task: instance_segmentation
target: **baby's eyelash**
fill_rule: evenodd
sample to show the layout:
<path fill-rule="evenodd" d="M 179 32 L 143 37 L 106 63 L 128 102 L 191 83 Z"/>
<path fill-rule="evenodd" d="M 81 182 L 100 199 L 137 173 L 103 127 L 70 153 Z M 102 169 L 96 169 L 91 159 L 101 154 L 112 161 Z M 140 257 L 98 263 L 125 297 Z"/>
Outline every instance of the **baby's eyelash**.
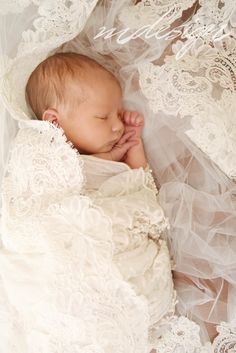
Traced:
<path fill-rule="evenodd" d="M 97 119 L 106 120 L 108 119 L 108 116 L 95 116 Z M 119 118 L 122 119 L 123 114 L 122 113 L 118 113 Z"/>
<path fill-rule="evenodd" d="M 99 119 L 105 120 L 108 118 L 106 117 L 95 117 Z"/>

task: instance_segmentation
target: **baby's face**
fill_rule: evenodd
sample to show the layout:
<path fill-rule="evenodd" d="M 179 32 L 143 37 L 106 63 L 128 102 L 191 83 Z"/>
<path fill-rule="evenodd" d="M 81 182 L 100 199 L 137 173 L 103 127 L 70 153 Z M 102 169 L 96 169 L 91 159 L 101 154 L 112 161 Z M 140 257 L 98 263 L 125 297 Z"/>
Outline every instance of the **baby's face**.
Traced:
<path fill-rule="evenodd" d="M 63 129 L 66 136 L 81 153 L 90 154 L 105 152 L 109 152 L 118 141 L 124 132 L 124 125 L 121 119 L 122 115 L 122 94 L 120 86 L 116 81 L 111 79 L 108 75 L 98 71 L 92 78 L 91 76 L 90 84 L 86 86 L 85 93 L 87 97 L 85 101 L 81 103 L 77 108 L 73 108 L 68 102 L 66 109 L 63 114 L 63 117 L 59 123 Z M 73 83 L 71 89 L 71 94 L 78 95 L 78 87 L 76 87 L 76 83 Z"/>

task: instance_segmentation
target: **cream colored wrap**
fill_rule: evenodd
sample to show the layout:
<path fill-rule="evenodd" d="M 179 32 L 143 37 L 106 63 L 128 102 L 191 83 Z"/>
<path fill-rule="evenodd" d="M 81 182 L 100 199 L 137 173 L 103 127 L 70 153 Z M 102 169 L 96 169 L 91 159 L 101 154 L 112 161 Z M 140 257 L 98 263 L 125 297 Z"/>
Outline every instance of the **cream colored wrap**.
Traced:
<path fill-rule="evenodd" d="M 55 128 L 51 123 L 36 121 L 30 121 L 20 124 L 20 129 L 12 146 L 8 166 L 3 185 L 2 246 L 0 253 L 0 283 L 2 296 L 0 304 L 1 320 L 1 336 L 0 351 L 6 353 L 54 353 L 129 352 L 140 353 L 149 352 L 158 336 L 159 325 L 166 315 L 172 313 L 175 295 L 173 288 L 168 251 L 165 242 L 158 237 L 167 225 L 163 212 L 157 201 L 155 189 L 150 171 L 141 169 L 132 170 L 123 163 L 106 161 L 93 157 L 81 156 L 66 139 L 62 129 Z"/>

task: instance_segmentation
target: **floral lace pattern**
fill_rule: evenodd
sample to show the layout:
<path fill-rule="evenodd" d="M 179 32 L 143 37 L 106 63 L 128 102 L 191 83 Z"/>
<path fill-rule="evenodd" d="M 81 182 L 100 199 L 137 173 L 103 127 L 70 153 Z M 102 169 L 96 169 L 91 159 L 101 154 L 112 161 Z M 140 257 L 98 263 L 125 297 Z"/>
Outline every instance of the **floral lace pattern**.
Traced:
<path fill-rule="evenodd" d="M 220 325 L 217 327 L 218 335 L 215 339 L 213 343 L 214 353 L 234 353 L 236 348 L 236 320 L 235 320 L 230 323 L 226 323 L 224 322 Z"/>
<path fill-rule="evenodd" d="M 33 43 L 38 50 L 40 50 L 42 46 L 52 45 L 52 41 L 54 41 L 54 47 L 58 46 L 62 43 L 69 40 L 78 33 L 80 32 L 84 23 L 86 18 L 89 14 L 96 3 L 96 0 L 82 1 L 74 0 L 70 1 L 60 0 L 61 1 L 54 0 L 50 1 L 38 2 L 38 12 L 39 16 L 34 20 L 33 24 L 34 30 L 28 29 L 22 33 L 22 40 L 18 48 L 17 56 L 22 55 L 26 55 L 27 52 L 31 52 L 31 47 Z"/>
<path fill-rule="evenodd" d="M 78 154 L 77 150 L 72 149 L 70 143 L 65 143 L 66 139 L 62 129 L 56 128 L 53 124 L 40 121 L 31 121 L 20 124 L 21 128 L 18 133 L 10 153 L 8 166 L 3 184 L 3 194 L 4 200 L 3 205 L 5 221 L 10 229 L 12 220 L 16 217 L 20 220 L 23 220 L 23 228 L 28 231 L 23 231 L 20 221 L 18 227 L 13 233 L 13 237 L 6 237 L 5 241 L 16 250 L 21 251 L 26 246 L 31 250 L 35 240 L 33 228 L 39 223 L 38 214 L 47 206 L 49 202 L 58 201 L 63 198 L 68 191 L 72 196 L 80 191 L 84 182 L 84 178 L 82 172 L 82 161 L 78 158 Z M 35 218 L 35 225 L 26 219 L 28 215 Z M 50 148 L 52 153 L 45 159 L 45 152 Z M 32 134 L 29 140 L 29 130 Z M 70 169 L 72 165 L 74 170 Z M 22 240 L 22 249 L 20 243 Z M 2 226 L 4 231 L 4 223 Z M 39 246 L 39 242 L 35 247 Z M 14 185 L 11 181 L 14 180 Z M 38 242 L 40 238 L 38 235 Z"/>
<path fill-rule="evenodd" d="M 140 76 L 140 84 L 143 92 L 149 101 L 150 108 L 155 112 L 161 111 L 169 115 L 176 115 L 180 118 L 184 118 L 191 117 L 191 128 L 185 132 L 199 148 L 203 150 L 230 178 L 236 179 L 236 127 L 233 118 L 233 114 L 235 107 L 236 72 L 235 51 L 236 49 L 235 42 L 229 39 L 225 41 L 223 45 L 219 45 L 216 47 L 202 43 L 199 39 L 198 46 L 193 49 L 190 55 L 186 55 L 180 60 L 176 60 L 174 56 L 167 57 L 164 65 L 160 67 L 151 63 L 145 64 L 139 68 Z M 177 43 L 174 49 L 178 51 L 183 44 Z"/>
<path fill-rule="evenodd" d="M 200 38 L 202 33 L 204 33 L 204 37 L 207 42 L 212 41 L 212 33 L 209 31 L 207 31 L 207 26 L 215 25 L 218 33 L 222 35 L 227 33 L 235 37 L 236 33 L 235 26 L 236 28 L 236 5 L 234 1 L 230 0 L 224 0 L 226 1 L 218 0 L 199 0 L 200 7 L 197 12 L 193 17 L 189 29 L 190 31 L 194 32 L 194 36 Z"/>
<path fill-rule="evenodd" d="M 156 348 L 157 352 L 168 353 L 179 353 L 177 352 L 186 353 L 209 353 L 213 352 L 210 344 L 202 345 L 199 334 L 199 327 L 193 322 L 184 317 L 178 317 L 180 318 L 174 317 L 169 323 L 166 328 L 165 332 L 159 340 L 155 348 Z"/>
<path fill-rule="evenodd" d="M 141 27 L 145 25 L 152 24 L 158 21 L 157 25 L 154 29 L 160 29 L 164 26 L 166 27 L 172 23 L 181 16 L 182 12 L 194 4 L 195 0 L 183 0 L 179 1 L 175 0 L 142 0 L 134 5 L 128 7 L 124 7 L 119 16 L 120 21 L 127 25 L 132 29 Z"/>
<path fill-rule="evenodd" d="M 37 65 L 47 57 L 50 52 L 58 47 L 63 43 L 70 40 L 78 34 L 84 26 L 91 12 L 96 4 L 97 0 L 74 0 L 70 1 L 64 0 L 40 1 L 32 0 L 36 6 L 37 16 L 33 17 L 31 29 L 29 25 L 22 32 L 21 40 L 17 44 L 17 53 L 13 59 L 5 54 L 5 59 L 0 70 L 5 74 L 1 77 L 0 84 L 0 90 L 5 106 L 12 114 L 15 119 L 29 119 L 29 112 L 26 105 L 24 93 L 27 80 L 31 72 L 35 69 Z M 23 13 L 24 7 L 28 6 L 31 1 L 21 1 L 18 7 Z M 0 8 L 7 11 L 15 6 L 8 5 Z M 18 90 L 13 89 L 17 81 Z"/>
<path fill-rule="evenodd" d="M 235 352 L 236 342 L 236 331 L 235 320 L 230 323 L 223 322 L 217 327 L 218 335 L 214 340 L 212 344 L 209 342 L 202 344 L 199 333 L 200 328 L 197 324 L 185 317 L 173 317 L 167 324 L 163 329 L 161 336 L 155 346 L 156 352 L 167 353 L 231 353 Z"/>

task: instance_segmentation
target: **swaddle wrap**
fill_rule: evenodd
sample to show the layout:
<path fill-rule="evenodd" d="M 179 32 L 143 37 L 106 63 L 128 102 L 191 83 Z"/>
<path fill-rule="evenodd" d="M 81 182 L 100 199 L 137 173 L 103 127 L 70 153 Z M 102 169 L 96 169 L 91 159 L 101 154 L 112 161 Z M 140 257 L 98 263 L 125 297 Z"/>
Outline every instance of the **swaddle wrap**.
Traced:
<path fill-rule="evenodd" d="M 163 318 L 173 313 L 175 301 L 168 250 L 163 239 L 158 239 L 167 225 L 163 212 L 156 200 L 156 190 L 148 172 L 141 169 L 133 170 L 124 164 L 111 162 L 113 171 L 117 164 L 119 172 L 112 176 L 107 175 L 97 190 L 89 184 L 89 159 L 80 155 L 67 140 L 62 130 L 47 122 L 32 121 L 22 123 L 11 150 L 8 167 L 3 184 L 3 202 L 2 247 L 0 255 L 0 275 L 2 287 L 6 295 L 5 308 L 5 320 L 1 332 L 3 339 L 1 343 L 3 353 L 18 352 L 104 352 L 149 352 L 158 336 L 156 333 Z M 108 162 L 91 157 L 100 164 L 99 172 Z M 96 176 L 96 169 L 92 169 L 94 181 Z"/>

